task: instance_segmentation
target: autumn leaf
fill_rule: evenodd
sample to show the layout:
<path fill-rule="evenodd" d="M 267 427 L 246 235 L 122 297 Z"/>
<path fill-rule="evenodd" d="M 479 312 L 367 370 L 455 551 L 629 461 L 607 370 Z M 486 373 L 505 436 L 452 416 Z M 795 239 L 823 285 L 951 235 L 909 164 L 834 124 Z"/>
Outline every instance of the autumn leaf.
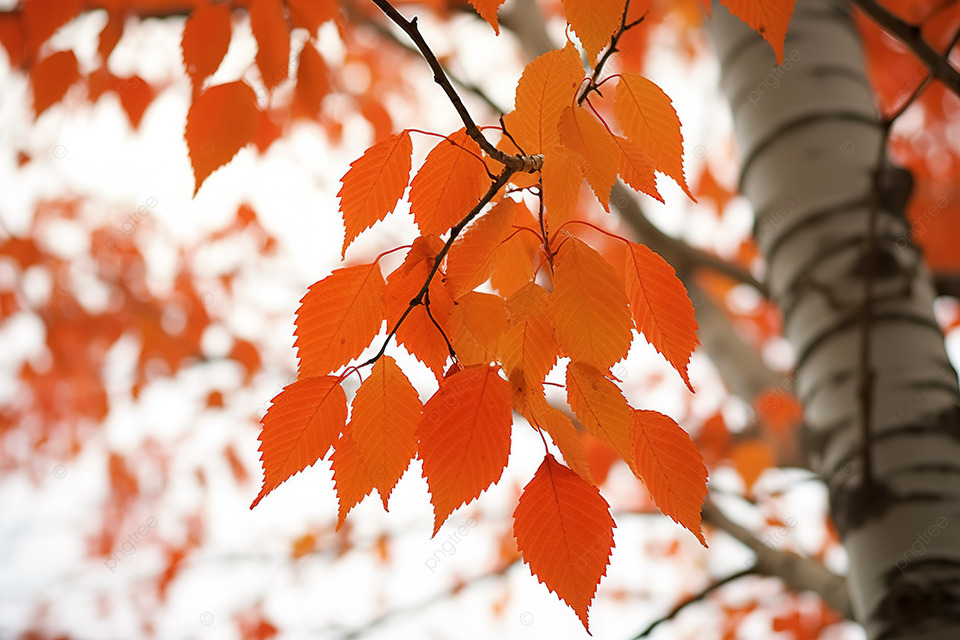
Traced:
<path fill-rule="evenodd" d="M 423 474 L 427 481 L 435 514 L 434 536 L 454 509 L 477 498 L 482 491 L 499 480 L 508 460 L 510 447 L 510 429 L 512 421 L 511 394 L 507 381 L 499 376 L 497 367 L 482 365 L 465 368 L 444 379 L 439 389 L 424 406 L 423 415 L 417 431 L 420 458 L 423 462 Z"/>
<path fill-rule="evenodd" d="M 375 487 L 374 481 L 366 464 L 360 455 L 349 424 L 334 445 L 334 451 L 331 456 L 331 464 L 338 501 L 338 519 L 336 531 L 342 527 L 350 510 L 370 494 Z"/>
<path fill-rule="evenodd" d="M 557 125 L 564 109 L 572 103 L 583 76 L 583 68 L 575 47 L 569 41 L 564 48 L 548 52 L 531 61 L 524 70 L 516 89 L 515 110 L 508 130 L 526 154 L 545 153 L 560 142 Z"/>
<path fill-rule="evenodd" d="M 30 81 L 33 94 L 33 105 L 34 113 L 38 117 L 48 108 L 62 99 L 71 85 L 80 79 L 76 55 L 71 51 L 57 51 L 37 63 L 30 69 Z"/>
<path fill-rule="evenodd" d="M 269 493 L 293 475 L 300 472 L 324 456 L 337 439 L 345 425 L 347 413 L 346 397 L 337 377 L 327 376 L 304 378 L 286 386 L 273 400 L 272 405 L 261 420 L 262 428 L 259 438 L 264 477 L 262 489 L 251 505 L 251 510 Z"/>
<path fill-rule="evenodd" d="M 720 0 L 720 2 L 745 23 L 760 34 L 771 46 L 775 53 L 778 65 L 783 63 L 783 52 L 786 33 L 794 10 L 795 0 Z"/>
<path fill-rule="evenodd" d="M 308 118 L 316 117 L 320 109 L 322 101 L 329 89 L 329 72 L 323 58 L 311 42 L 307 42 L 300 54 L 297 75 L 297 82 L 294 94 L 293 102 L 299 114 Z"/>
<path fill-rule="evenodd" d="M 583 175 L 582 160 L 578 154 L 557 144 L 545 158 L 541 171 L 543 190 L 543 200 L 546 211 L 546 225 L 549 232 L 555 232 L 563 223 L 572 218 L 579 200 L 579 196 Z"/>
<path fill-rule="evenodd" d="M 477 203 L 488 187 L 489 181 L 478 144 L 466 134 L 465 129 L 461 129 L 437 144 L 427 156 L 422 166 L 412 181 L 409 196 L 410 207 L 422 235 L 441 235 L 461 220 Z"/>
<path fill-rule="evenodd" d="M 775 465 L 776 461 L 769 447 L 761 441 L 755 440 L 746 440 L 735 445 L 729 455 L 731 462 L 743 480 L 747 493 L 751 493 L 754 484 L 764 471 Z"/>
<path fill-rule="evenodd" d="M 503 335 L 499 346 L 500 360 L 510 381 L 532 385 L 541 383 L 557 361 L 558 344 L 554 332 L 550 307 L 550 293 L 532 281 L 520 289 L 507 300 L 507 307 L 509 328 Z"/>
<path fill-rule="evenodd" d="M 626 256 L 625 277 L 627 294 L 636 327 L 679 373 L 689 389 L 693 391 L 687 371 L 687 367 L 691 354 L 700 343 L 696 333 L 698 329 L 693 306 L 682 283 L 671 266 L 662 257 L 643 245 L 629 242 Z"/>
<path fill-rule="evenodd" d="M 477 12 L 483 19 L 487 21 L 494 30 L 497 35 L 499 35 L 499 28 L 497 14 L 499 7 L 503 4 L 504 0 L 470 0 L 470 4 L 475 8 Z"/>
<path fill-rule="evenodd" d="M 182 58 L 187 72 L 190 77 L 195 94 L 200 90 L 206 78 L 215 73 L 227 52 L 231 38 L 230 7 L 226 4 L 212 4 L 198 8 L 192 12 L 185 23 L 181 44 Z"/>
<path fill-rule="evenodd" d="M 341 256 L 360 233 L 385 217 L 396 205 L 407 186 L 411 167 L 412 142 L 408 131 L 402 131 L 368 148 L 360 158 L 353 162 L 341 181 L 342 187 L 337 194 L 340 199 L 340 206 L 345 226 L 345 237 Z"/>
<path fill-rule="evenodd" d="M 23 35 L 25 50 L 28 58 L 34 57 L 45 42 L 62 26 L 76 18 L 86 6 L 82 0 L 59 0 L 55 2 L 46 2 L 39 0 L 30 1 L 17 3 L 20 11 L 21 22 L 20 27 Z"/>
<path fill-rule="evenodd" d="M 518 384 L 511 381 L 515 410 L 526 418 L 531 425 L 546 432 L 560 451 L 566 464 L 586 481 L 592 484 L 596 484 L 591 475 L 586 449 L 580 434 L 567 415 L 547 402 L 542 385 L 527 385 L 523 383 Z"/>
<path fill-rule="evenodd" d="M 351 404 L 351 416 L 348 431 L 374 487 L 378 490 L 385 509 L 392 490 L 417 452 L 416 430 L 421 416 L 422 405 L 417 392 L 391 356 L 383 355 L 373 366 L 370 374 L 359 387 Z"/>
<path fill-rule="evenodd" d="M 604 0 L 600 2 L 593 0 L 563 0 L 563 6 L 567 21 L 579 38 L 592 65 L 596 62 L 598 54 L 608 43 L 620 25 L 624 10 L 625 0 Z"/>
<path fill-rule="evenodd" d="M 567 106 L 562 113 L 558 125 L 561 143 L 579 157 L 581 169 L 601 205 L 608 211 L 610 192 L 616 180 L 619 166 L 619 151 L 611 134 L 598 119 L 581 107 Z"/>
<path fill-rule="evenodd" d="M 554 259 L 554 314 L 556 333 L 564 353 L 576 361 L 606 369 L 627 355 L 633 337 L 629 310 L 623 284 L 615 269 L 595 250 L 579 239 L 569 235 L 563 242 Z"/>
<path fill-rule="evenodd" d="M 449 322 L 450 332 L 449 338 L 456 352 L 459 362 L 465 366 L 491 363 L 496 359 L 501 338 L 508 328 L 505 300 L 497 295 L 472 291 L 455 301 Z"/>
<path fill-rule="evenodd" d="M 663 198 L 657 189 L 655 170 L 652 162 L 647 154 L 638 143 L 619 136 L 614 136 L 615 142 L 620 149 L 619 173 L 624 182 L 635 190 L 646 194 L 663 203 Z"/>
<path fill-rule="evenodd" d="M 280 0 L 251 0 L 249 8 L 250 25 L 258 46 L 255 61 L 267 90 L 271 90 L 288 78 L 290 59 L 290 39 Z"/>
<path fill-rule="evenodd" d="M 639 74 L 625 73 L 620 76 L 615 92 L 614 113 L 629 139 L 639 145 L 647 154 L 656 169 L 673 178 L 690 198 L 696 201 L 686 182 L 683 167 L 683 143 L 679 119 L 669 97 L 655 84 Z"/>
<path fill-rule="evenodd" d="M 501 245 L 496 255 L 494 270 L 490 278 L 491 285 L 503 296 L 507 298 L 534 279 L 534 261 L 543 243 L 538 233 L 530 231 L 537 228 L 537 221 L 525 206 L 514 207 L 513 232 Z"/>
<path fill-rule="evenodd" d="M 634 453 L 631 449 L 631 408 L 615 383 L 608 379 L 601 371 L 590 365 L 571 361 L 568 366 L 566 375 L 567 401 L 574 413 L 588 432 L 614 447 L 635 473 Z"/>
<path fill-rule="evenodd" d="M 323 23 L 339 18 L 339 5 L 337 0 L 287 0 L 287 5 L 290 11 L 291 20 L 294 26 L 306 29 L 310 33 L 311 37 L 316 35 L 318 29 Z"/>
<path fill-rule="evenodd" d="M 311 286 L 301 300 L 296 319 L 295 344 L 299 359 L 299 374 L 304 377 L 325 375 L 342 367 L 362 352 L 379 332 L 385 316 L 385 283 L 378 265 L 374 263 L 341 268 Z"/>
<path fill-rule="evenodd" d="M 247 84 L 240 81 L 209 87 L 197 96 L 191 105 L 187 115 L 185 134 L 195 178 L 194 196 L 211 173 L 231 160 L 241 148 L 253 141 L 259 115 L 254 92 Z"/>
<path fill-rule="evenodd" d="M 548 453 L 532 479 L 524 488 L 514 514 L 514 534 L 523 559 L 537 578 L 574 610 L 589 633 L 588 609 L 601 579 L 605 574 L 614 543 L 613 536 L 614 523 L 609 506 L 597 488 L 557 461 Z"/>
<path fill-rule="evenodd" d="M 707 546 L 701 529 L 701 508 L 707 492 L 707 470 L 703 463 L 703 457 L 687 433 L 670 417 L 655 411 L 635 409 L 632 413 L 632 443 L 635 454 L 636 468 L 655 502 L 662 512 L 692 532 L 703 545 Z"/>
<path fill-rule="evenodd" d="M 458 298 L 480 285 L 490 278 L 496 266 L 501 244 L 510 236 L 516 208 L 525 208 L 523 205 L 507 197 L 485 213 L 456 238 L 447 255 L 446 279 L 453 296 Z"/>

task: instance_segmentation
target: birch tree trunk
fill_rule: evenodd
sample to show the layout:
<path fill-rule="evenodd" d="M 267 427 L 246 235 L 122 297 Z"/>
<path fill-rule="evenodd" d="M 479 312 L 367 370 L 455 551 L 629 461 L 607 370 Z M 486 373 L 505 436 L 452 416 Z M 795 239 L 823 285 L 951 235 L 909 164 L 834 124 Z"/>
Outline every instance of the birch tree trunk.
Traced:
<path fill-rule="evenodd" d="M 907 176 L 884 161 L 884 138 L 864 69 L 861 45 L 844 1 L 799 0 L 787 35 L 783 65 L 777 68 L 771 47 L 715 2 L 710 26 L 721 64 L 723 89 L 730 101 L 742 159 L 741 190 L 756 210 L 755 238 L 766 261 L 766 281 L 774 301 L 783 312 L 785 333 L 796 353 L 796 389 L 804 408 L 804 445 L 810 467 L 828 484 L 832 516 L 849 556 L 848 580 L 855 614 L 871 639 L 956 640 L 960 635 L 960 395 L 932 309 L 935 289 L 903 219 Z"/>

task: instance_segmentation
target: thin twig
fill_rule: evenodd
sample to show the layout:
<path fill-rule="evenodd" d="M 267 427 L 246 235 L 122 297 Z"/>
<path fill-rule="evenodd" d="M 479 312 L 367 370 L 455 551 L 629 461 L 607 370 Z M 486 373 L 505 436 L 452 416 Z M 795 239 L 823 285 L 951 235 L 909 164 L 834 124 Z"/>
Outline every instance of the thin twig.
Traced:
<path fill-rule="evenodd" d="M 592 91 L 600 94 L 599 89 L 599 80 L 603 67 L 612 55 L 618 51 L 617 46 L 621 37 L 628 31 L 642 23 L 646 16 L 646 13 L 638 19 L 627 24 L 627 16 L 631 0 L 627 0 L 624 7 L 621 19 L 621 25 L 611 38 L 610 44 L 596 65 L 588 83 L 577 100 L 577 104 L 580 105 Z"/>

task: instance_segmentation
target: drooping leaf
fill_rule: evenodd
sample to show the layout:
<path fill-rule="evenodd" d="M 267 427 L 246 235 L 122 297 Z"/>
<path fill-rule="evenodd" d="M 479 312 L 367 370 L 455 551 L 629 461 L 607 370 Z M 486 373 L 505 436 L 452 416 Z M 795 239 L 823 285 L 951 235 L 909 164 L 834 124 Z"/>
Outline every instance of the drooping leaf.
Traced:
<path fill-rule="evenodd" d="M 375 484 L 366 464 L 360 455 L 352 433 L 352 429 L 349 424 L 334 445 L 334 450 L 331 456 L 331 464 L 338 500 L 338 521 L 336 527 L 338 531 L 343 524 L 350 510 L 365 498 L 375 488 Z"/>
<path fill-rule="evenodd" d="M 264 471 L 264 481 L 260 492 L 251 505 L 251 510 L 268 494 L 286 480 L 323 457 L 335 442 L 345 426 L 347 413 L 346 396 L 336 376 L 304 378 L 286 386 L 273 400 L 272 405 L 261 420 L 262 428 L 259 436 L 261 457 Z"/>
<path fill-rule="evenodd" d="M 564 352 L 575 360 L 604 370 L 626 356 L 632 340 L 631 320 L 623 283 L 616 271 L 601 255 L 582 241 L 570 235 L 562 244 L 554 259 L 554 316 L 557 337 Z"/>
<path fill-rule="evenodd" d="M 499 7 L 503 4 L 504 0 L 470 0 L 470 4 L 475 8 L 477 12 L 483 19 L 487 21 L 494 30 L 497 35 L 499 35 L 499 28 L 497 14 Z"/>
<path fill-rule="evenodd" d="M 492 294 L 471 291 L 455 301 L 449 323 L 451 332 L 449 338 L 456 352 L 459 362 L 465 366 L 490 363 L 496 359 L 501 338 L 507 330 L 507 315 L 503 298 Z"/>
<path fill-rule="evenodd" d="M 477 287 L 490 278 L 496 266 L 500 246 L 513 231 L 511 227 L 515 216 L 515 209 L 524 206 L 507 197 L 485 213 L 458 236 L 447 255 L 446 279 L 453 296 L 458 298 Z"/>
<path fill-rule="evenodd" d="M 638 143 L 615 135 L 614 139 L 620 150 L 619 173 L 624 182 L 635 190 L 642 192 L 664 203 L 664 201 L 656 186 L 656 178 L 654 165 L 647 154 Z"/>
<path fill-rule="evenodd" d="M 707 492 L 707 470 L 703 463 L 703 457 L 687 433 L 670 417 L 655 411 L 635 409 L 632 413 L 632 436 L 636 468 L 657 505 L 663 513 L 691 531 L 703 545 L 707 546 L 701 529 L 701 508 Z"/>
<path fill-rule="evenodd" d="M 514 514 L 514 534 L 523 559 L 535 576 L 574 610 L 589 633 L 588 609 L 601 579 L 605 574 L 613 545 L 613 530 L 615 526 L 608 504 L 597 488 L 557 461 L 548 453 L 531 481 L 524 487 Z"/>
<path fill-rule="evenodd" d="M 582 162 L 579 155 L 560 145 L 555 145 L 550 153 L 546 154 L 541 172 L 543 185 L 543 198 L 546 214 L 548 232 L 555 232 L 565 222 L 571 218 L 578 203 L 583 174 Z"/>
<path fill-rule="evenodd" d="M 613 137 L 600 121 L 581 107 L 567 106 L 562 113 L 558 125 L 561 143 L 578 156 L 581 168 L 596 197 L 605 210 L 609 211 L 610 191 L 616 181 L 619 165 L 619 151 Z"/>
<path fill-rule="evenodd" d="M 592 484 L 596 484 L 591 475 L 586 449 L 578 431 L 567 415 L 547 402 L 542 385 L 532 385 L 516 384 L 511 381 L 511 385 L 514 391 L 514 409 L 529 421 L 531 425 L 546 432 L 560 451 L 566 464 L 586 481 Z"/>
<path fill-rule="evenodd" d="M 607 378 L 603 373 L 591 365 L 572 361 L 568 366 L 566 375 L 567 401 L 574 413 L 588 432 L 613 446 L 632 469 L 637 469 L 633 463 L 635 455 L 631 448 L 631 420 L 632 410 L 615 383 Z"/>
<path fill-rule="evenodd" d="M 564 48 L 548 52 L 536 58 L 527 65 L 517 85 L 514 116 L 511 120 L 509 131 L 526 154 L 545 153 L 560 142 L 557 127 L 562 111 L 572 103 L 583 76 L 583 68 L 578 54 L 574 46 L 569 41 Z"/>
<path fill-rule="evenodd" d="M 182 58 L 193 87 L 195 95 L 200 90 L 206 78 L 216 72 L 228 49 L 231 38 L 230 6 L 226 4 L 211 4 L 199 8 L 192 12 L 185 24 L 181 44 Z"/>
<path fill-rule="evenodd" d="M 466 133 L 465 128 L 460 130 L 441 140 L 428 155 L 422 166 L 412 181 L 409 196 L 411 210 L 422 235 L 441 235 L 462 219 L 477 203 L 488 187 L 489 183 L 479 146 Z"/>
<path fill-rule="evenodd" d="M 782 64 L 785 37 L 794 10 L 795 0 L 720 0 L 722 4 L 749 26 L 760 34 L 772 47 L 777 59 L 777 65 Z"/>
<path fill-rule="evenodd" d="M 294 26 L 306 29 L 314 37 L 322 23 L 339 18 L 339 3 L 335 0 L 287 0 L 287 4 L 290 11 L 291 20 Z"/>
<path fill-rule="evenodd" d="M 270 91 L 288 78 L 290 59 L 290 39 L 280 0 L 251 0 L 249 8 L 250 23 L 258 48 L 255 60 L 265 86 Z"/>
<path fill-rule="evenodd" d="M 671 266 L 662 257 L 643 245 L 630 242 L 626 256 L 625 281 L 627 294 L 636 327 L 679 373 L 688 387 L 693 391 L 687 372 L 687 366 L 692 353 L 699 343 L 696 332 L 698 328 L 692 304 L 682 283 Z"/>
<path fill-rule="evenodd" d="M 502 364 L 509 379 L 517 383 L 523 383 L 527 386 L 540 384 L 556 363 L 558 346 L 554 331 L 550 306 L 550 294 L 536 283 L 530 282 L 508 298 L 507 305 L 509 327 L 501 339 L 499 350 Z"/>
<path fill-rule="evenodd" d="M 323 99 L 329 91 L 329 71 L 322 57 L 312 43 L 307 42 L 300 54 L 297 75 L 297 85 L 294 93 L 293 104 L 296 108 L 297 114 L 307 118 L 317 117 Z"/>
<path fill-rule="evenodd" d="M 411 167 L 412 142 L 408 131 L 402 131 L 368 148 L 360 158 L 353 162 L 341 181 L 342 187 L 337 194 L 340 199 L 340 208 L 345 226 L 345 236 L 342 255 L 360 233 L 385 217 L 396 205 L 407 186 Z"/>
<path fill-rule="evenodd" d="M 686 183 L 683 167 L 683 142 L 679 119 L 669 97 L 655 84 L 639 74 L 623 73 L 618 81 L 615 93 L 614 113 L 629 139 L 637 144 L 649 157 L 656 169 L 673 178 L 689 197 L 695 200 Z"/>
<path fill-rule="evenodd" d="M 300 376 L 322 376 L 338 369 L 360 354 L 378 333 L 385 317 L 385 299 L 386 285 L 378 265 L 374 263 L 341 268 L 311 286 L 303 297 L 297 313 L 295 346 L 299 359 Z"/>
<path fill-rule="evenodd" d="M 392 490 L 417 452 L 416 430 L 421 416 L 422 405 L 417 392 L 391 356 L 383 355 L 373 366 L 370 374 L 359 387 L 351 405 L 351 417 L 348 429 L 361 459 L 374 487 L 378 490 L 385 508 Z"/>
<path fill-rule="evenodd" d="M 624 10 L 625 0 L 605 0 L 598 2 L 591 0 L 563 0 L 564 11 L 568 22 L 580 40 L 592 65 L 596 61 L 599 53 L 609 42 L 612 36 L 620 25 Z"/>
<path fill-rule="evenodd" d="M 510 429 L 512 421 L 511 396 L 508 382 L 499 376 L 497 367 L 481 365 L 465 368 L 444 379 L 439 389 L 424 406 L 423 415 L 417 431 L 420 458 L 423 462 L 423 474 L 428 483 L 435 515 L 434 536 L 454 509 L 477 498 L 482 491 L 499 480 L 508 460 L 510 447 Z"/>
<path fill-rule="evenodd" d="M 76 55 L 71 51 L 57 51 L 33 65 L 30 71 L 30 79 L 33 96 L 33 107 L 35 115 L 39 117 L 45 110 L 62 99 L 68 90 L 80 78 Z"/>
<path fill-rule="evenodd" d="M 734 467 L 742 478 L 748 494 L 752 493 L 753 485 L 763 472 L 775 465 L 776 461 L 768 445 L 758 440 L 746 440 L 735 445 L 731 451 L 729 456 Z"/>
<path fill-rule="evenodd" d="M 197 96 L 191 105 L 187 115 L 185 134 L 195 178 L 195 196 L 203 183 L 211 173 L 231 160 L 240 149 L 253 141 L 259 116 L 255 94 L 248 84 L 240 81 L 209 87 Z"/>
<path fill-rule="evenodd" d="M 542 244 L 537 228 L 537 221 L 525 206 L 514 207 L 513 232 L 501 245 L 499 249 L 494 270 L 490 278 L 491 285 L 503 296 L 507 298 L 534 279 L 534 262 Z"/>

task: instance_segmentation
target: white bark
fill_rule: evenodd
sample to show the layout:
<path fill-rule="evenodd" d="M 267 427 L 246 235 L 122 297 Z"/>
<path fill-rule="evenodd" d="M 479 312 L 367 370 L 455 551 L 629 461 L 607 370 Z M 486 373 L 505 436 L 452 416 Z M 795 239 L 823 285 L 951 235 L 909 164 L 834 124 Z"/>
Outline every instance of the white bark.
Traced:
<path fill-rule="evenodd" d="M 777 67 L 770 46 L 715 2 L 711 27 L 721 64 L 723 88 L 730 100 L 743 163 L 740 188 L 756 210 L 755 237 L 767 263 L 767 286 L 784 315 L 785 332 L 797 355 L 797 391 L 804 406 L 805 444 L 811 468 L 820 474 L 830 489 L 831 511 L 850 559 L 848 580 L 855 614 L 872 639 L 956 640 L 960 635 L 960 395 L 932 310 L 934 287 L 908 235 L 895 173 L 886 170 L 876 182 L 874 176 L 883 138 L 865 75 L 860 41 L 841 0 L 798 0 L 787 38 L 783 66 Z M 869 427 L 868 450 L 863 449 L 865 424 Z"/>

